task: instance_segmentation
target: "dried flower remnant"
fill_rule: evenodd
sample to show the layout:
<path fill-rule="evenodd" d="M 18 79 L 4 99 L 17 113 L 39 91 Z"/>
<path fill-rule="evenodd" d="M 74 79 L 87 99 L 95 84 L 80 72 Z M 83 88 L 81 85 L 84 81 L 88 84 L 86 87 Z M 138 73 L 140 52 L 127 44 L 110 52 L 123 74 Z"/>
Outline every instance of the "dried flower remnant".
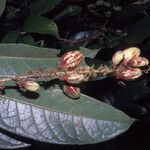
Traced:
<path fill-rule="evenodd" d="M 80 63 L 82 60 L 84 56 L 83 53 L 77 50 L 73 50 L 75 51 L 71 51 L 66 53 L 62 56 L 60 61 L 59 68 L 63 70 L 72 70 L 76 68 Z"/>
<path fill-rule="evenodd" d="M 67 84 L 64 84 L 63 87 L 63 91 L 65 94 L 66 95 L 71 98 L 74 99 L 79 99 L 81 95 L 80 88 L 79 87 Z"/>

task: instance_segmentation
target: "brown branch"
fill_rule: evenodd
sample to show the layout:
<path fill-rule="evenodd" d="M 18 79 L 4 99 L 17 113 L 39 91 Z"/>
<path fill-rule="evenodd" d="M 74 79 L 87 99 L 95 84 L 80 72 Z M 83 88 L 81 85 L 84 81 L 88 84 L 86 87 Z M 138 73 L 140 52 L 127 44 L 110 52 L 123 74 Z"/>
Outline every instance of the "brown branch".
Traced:
<path fill-rule="evenodd" d="M 71 44 L 75 44 L 83 42 L 85 42 L 91 39 L 92 38 L 86 38 L 78 40 L 73 40 L 61 38 L 59 38 L 60 41 L 66 43 Z"/>
<path fill-rule="evenodd" d="M 13 81 L 18 82 L 20 80 L 28 80 L 34 78 L 36 79 L 41 78 L 48 80 L 49 80 L 53 79 L 58 78 L 60 79 L 63 75 L 68 74 L 76 74 L 74 73 L 88 75 L 90 77 L 92 77 L 96 75 L 96 76 L 99 75 L 104 75 L 104 76 L 108 74 L 113 73 L 113 69 L 108 67 L 108 66 L 104 65 L 106 66 L 101 66 L 97 69 L 95 69 L 92 67 L 83 66 L 71 71 L 55 70 L 57 69 L 51 70 L 53 69 L 45 71 L 44 72 L 40 70 L 38 71 L 31 71 L 26 75 L 18 75 L 10 77 L 0 79 L 0 83 L 5 83 L 9 81 Z"/>
<path fill-rule="evenodd" d="M 59 41 L 70 44 L 78 44 L 78 43 L 92 41 L 98 39 L 99 37 L 103 37 L 106 35 L 104 33 L 97 31 L 98 32 L 93 32 L 93 33 L 90 37 L 86 38 L 82 38 L 77 40 L 73 40 L 69 39 L 59 38 Z"/>

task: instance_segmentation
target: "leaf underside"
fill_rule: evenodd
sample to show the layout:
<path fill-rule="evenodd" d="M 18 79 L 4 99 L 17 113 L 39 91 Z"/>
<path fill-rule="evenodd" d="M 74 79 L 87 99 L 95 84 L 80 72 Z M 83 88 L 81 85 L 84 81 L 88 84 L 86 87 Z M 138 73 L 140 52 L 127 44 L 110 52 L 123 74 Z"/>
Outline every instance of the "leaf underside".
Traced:
<path fill-rule="evenodd" d="M 30 146 L 30 145 L 17 140 L 10 137 L 4 134 L 0 133 L 0 149 L 14 149 L 24 147 Z"/>
<path fill-rule="evenodd" d="M 122 133 L 126 131 L 135 120 L 131 118 L 124 113 L 116 109 L 97 100 L 82 94 L 80 99 L 76 101 L 69 98 L 65 96 L 61 90 L 58 85 L 59 81 L 57 80 L 52 82 L 49 82 L 46 84 L 40 81 L 41 87 L 37 93 L 31 93 L 24 91 L 22 91 L 16 87 L 14 83 L 10 82 L 7 87 L 5 91 L 4 95 L 0 96 L 0 127 L 8 131 L 16 134 L 21 136 L 48 143 L 67 144 L 90 144 L 97 143 L 111 139 Z M 43 69 L 56 68 L 58 63 L 57 52 L 58 51 L 54 51 L 52 56 L 50 55 L 51 51 L 48 52 L 47 49 L 41 48 L 41 51 L 37 48 L 30 46 L 19 44 L 20 45 L 11 44 L 6 45 L 2 44 L 4 45 L 0 45 L 0 73 L 1 77 L 8 76 L 13 76 L 19 73 L 20 74 L 26 73 L 30 69 L 35 69 L 39 65 Z M 18 50 L 17 57 L 6 56 L 8 52 L 8 49 L 14 51 Z M 37 49 L 37 53 L 32 53 L 34 58 L 28 57 L 27 52 L 35 50 L 33 49 Z M 47 58 L 43 53 L 47 51 L 47 56 L 51 56 L 51 57 Z M 21 46 L 23 52 L 19 52 L 19 47 Z M 26 55 L 22 55 L 20 54 L 26 51 Z M 36 54 L 40 53 L 40 57 Z"/>

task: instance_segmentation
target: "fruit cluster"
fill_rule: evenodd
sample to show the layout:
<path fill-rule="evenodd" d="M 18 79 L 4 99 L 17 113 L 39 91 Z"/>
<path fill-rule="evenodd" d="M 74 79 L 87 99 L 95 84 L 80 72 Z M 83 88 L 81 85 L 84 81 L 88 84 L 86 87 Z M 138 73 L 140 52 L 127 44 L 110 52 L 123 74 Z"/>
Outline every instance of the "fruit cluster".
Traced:
<path fill-rule="evenodd" d="M 149 60 L 144 57 L 142 57 L 140 56 L 141 52 L 139 48 L 133 47 L 126 49 L 125 50 L 116 52 L 112 58 L 113 66 L 113 67 L 115 71 L 115 75 L 117 79 L 128 80 L 133 80 L 139 78 L 141 75 L 142 77 L 142 71 L 141 67 L 144 67 L 148 65 L 149 64 Z"/>
<path fill-rule="evenodd" d="M 79 98 L 81 94 L 80 89 L 78 86 L 78 84 L 82 82 L 84 80 L 85 76 L 84 74 L 80 74 L 76 72 L 73 75 L 72 72 L 71 73 L 67 73 L 63 75 L 62 75 L 60 79 L 64 81 L 65 81 L 62 88 L 63 92 L 69 97 L 73 99 L 77 99 Z M 71 71 L 75 69 L 77 68 L 84 57 L 83 53 L 77 50 L 73 50 L 75 51 L 71 51 L 64 54 L 61 58 L 59 66 L 60 70 L 62 70 Z"/>
<path fill-rule="evenodd" d="M 40 70 L 36 71 L 31 71 L 27 73 L 29 74 L 11 77 L 0 79 L 0 89 L 3 90 L 4 88 L 4 84 L 9 81 L 13 81 L 17 83 L 19 87 L 32 92 L 36 91 L 40 87 L 38 83 L 37 84 L 37 79 L 42 78 L 46 81 L 51 80 L 56 78 L 61 80 L 62 82 L 62 89 L 64 93 L 65 94 L 69 97 L 73 99 L 77 99 L 80 98 L 81 93 L 79 85 L 83 82 L 86 82 L 95 77 L 99 75 L 106 76 L 110 75 L 110 74 L 114 76 L 118 79 L 125 80 L 133 80 L 139 78 L 144 72 L 142 67 L 144 67 L 148 65 L 149 64 L 149 60 L 144 57 L 140 56 L 141 52 L 139 48 L 133 47 L 120 51 L 119 51 L 114 54 L 112 58 L 113 65 L 112 66 L 102 65 L 98 68 L 96 69 L 92 66 L 80 66 L 82 59 L 83 61 L 84 55 L 81 51 L 77 50 L 71 51 L 66 53 L 61 57 L 59 65 L 59 69 L 52 69 L 44 71 Z M 150 67 L 146 71 L 150 72 Z"/>

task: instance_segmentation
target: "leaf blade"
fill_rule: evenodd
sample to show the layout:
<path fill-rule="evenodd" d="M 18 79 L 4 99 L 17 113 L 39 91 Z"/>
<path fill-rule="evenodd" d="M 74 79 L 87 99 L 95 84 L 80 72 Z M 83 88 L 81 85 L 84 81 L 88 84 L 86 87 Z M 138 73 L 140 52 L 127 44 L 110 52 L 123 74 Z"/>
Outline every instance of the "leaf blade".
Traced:
<path fill-rule="evenodd" d="M 56 5 L 59 4 L 60 0 L 41 0 L 43 1 L 39 0 L 37 0 L 32 4 L 31 8 L 31 12 L 29 13 L 39 15 L 44 14 L 53 9 L 53 7 L 54 9 Z"/>
<path fill-rule="evenodd" d="M 0 133 L 0 149 L 11 149 L 9 148 L 13 149 L 27 147 L 31 145 L 29 144 L 27 144 L 12 138 L 2 133 Z"/>
<path fill-rule="evenodd" d="M 80 48 L 79 46 L 80 51 L 83 52 L 86 57 L 90 58 L 94 58 L 100 50 L 101 49 L 97 49 L 91 50 L 87 48 L 81 46 Z"/>
<path fill-rule="evenodd" d="M 19 123 L 21 123 L 21 126 L 16 133 L 26 137 L 30 138 L 44 142 L 62 144 L 87 144 L 96 143 L 108 140 L 120 134 L 125 131 L 125 127 L 129 127 L 127 122 L 123 126 L 117 122 L 113 122 L 106 120 L 107 121 L 101 120 L 95 120 L 91 118 L 85 118 L 83 117 L 70 115 L 53 111 L 54 112 L 49 112 L 48 110 L 42 109 L 28 104 L 24 104 L 19 102 L 12 101 L 8 98 L 1 97 L 1 103 L 0 101 L 1 108 L 0 110 L 3 120 L 4 121 L 0 120 L 0 127 L 1 127 L 11 132 L 13 132 L 16 127 L 18 123 L 15 118 L 15 122 L 14 122 L 6 117 L 4 107 L 5 109 L 7 105 L 12 106 L 17 106 L 18 107 L 18 111 L 19 119 L 20 117 Z M 113 126 L 113 131 L 111 130 L 108 131 L 109 126 Z M 34 122 L 30 119 L 27 118 L 34 117 Z M 4 120 L 4 115 L 7 119 Z M 14 111 L 17 108 L 13 108 Z M 46 120 L 42 119 L 46 117 Z M 103 124 L 105 124 L 105 129 L 103 125 Z M 6 112 L 10 112 L 10 110 L 8 111 Z M 22 116 L 26 116 L 25 118 Z M 12 124 L 9 123 L 12 122 Z M 94 130 L 94 132 L 91 131 Z"/>
<path fill-rule="evenodd" d="M 23 31 L 33 33 L 48 34 L 52 35 L 57 38 L 59 37 L 58 28 L 56 24 L 51 20 L 47 18 L 35 15 L 31 15 L 33 16 L 29 16 L 26 20 L 25 23 L 22 28 Z"/>
<path fill-rule="evenodd" d="M 13 58 L 17 57 L 19 60 L 19 56 L 21 59 L 22 57 L 26 59 L 29 58 L 38 58 L 36 59 L 41 58 L 45 59 L 48 58 L 57 58 L 57 56 L 60 52 L 60 50 L 54 49 L 44 48 L 36 47 L 25 44 L 0 44 L 0 57 L 13 57 Z"/>
<path fill-rule="evenodd" d="M 19 35 L 20 31 L 16 30 L 18 31 L 13 31 L 6 34 L 1 41 L 1 43 L 16 43 L 18 38 L 19 38 Z"/>

